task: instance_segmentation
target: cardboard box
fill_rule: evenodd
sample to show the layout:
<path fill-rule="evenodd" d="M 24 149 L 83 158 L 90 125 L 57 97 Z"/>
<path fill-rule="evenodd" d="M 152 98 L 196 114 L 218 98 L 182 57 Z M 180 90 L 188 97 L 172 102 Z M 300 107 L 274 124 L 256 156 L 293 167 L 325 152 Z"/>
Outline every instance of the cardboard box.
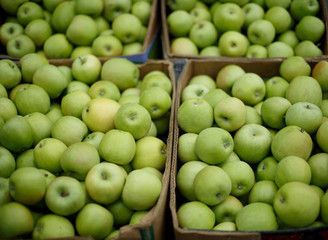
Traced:
<path fill-rule="evenodd" d="M 177 92 L 175 106 L 174 133 L 173 144 L 172 166 L 170 182 L 170 197 L 169 206 L 172 217 L 172 221 L 175 238 L 177 240 L 227 240 L 225 239 L 234 240 L 240 239 L 247 240 L 282 240 L 291 239 L 295 240 L 304 239 L 328 239 L 328 225 L 326 226 L 311 228 L 306 228 L 291 230 L 286 230 L 259 232 L 251 231 L 250 232 L 242 231 L 229 232 L 209 230 L 202 230 L 184 229 L 179 226 L 177 215 L 177 209 L 185 200 L 178 191 L 176 181 L 176 176 L 181 164 L 178 158 L 178 140 L 183 131 L 179 129 L 177 118 L 177 114 L 181 101 L 181 94 L 183 89 L 188 85 L 189 81 L 193 76 L 201 74 L 206 74 L 215 79 L 218 72 L 221 68 L 229 64 L 236 64 L 242 67 L 247 72 L 253 72 L 258 74 L 264 79 L 274 76 L 278 76 L 279 72 L 280 60 L 272 61 L 264 61 L 260 60 L 250 61 L 244 58 L 237 62 L 235 61 L 223 61 L 218 59 L 214 60 L 208 59 L 191 59 L 187 61 L 183 70 L 177 82 Z M 313 59 L 308 61 L 312 69 L 318 61 Z"/>
<path fill-rule="evenodd" d="M 162 29 L 163 53 L 165 58 L 170 59 L 214 59 L 219 58 L 223 60 L 224 61 L 230 61 L 231 57 L 221 56 L 223 57 L 207 57 L 196 55 L 189 55 L 175 54 L 170 51 L 171 37 L 168 30 L 169 30 L 166 18 L 170 13 L 171 11 L 166 4 L 167 0 L 160 0 L 161 19 L 162 23 Z M 323 51 L 323 55 L 328 55 L 328 14 L 327 1 L 325 0 L 319 0 L 320 6 L 320 11 L 318 17 L 322 19 L 324 22 L 326 26 L 326 31 L 323 38 L 322 39 L 318 44 L 322 50 Z M 239 58 L 245 58 L 243 57 L 237 57 L 234 59 Z M 314 57 L 314 59 L 316 58 L 318 57 Z"/>
<path fill-rule="evenodd" d="M 160 25 L 159 18 L 160 20 L 159 14 L 160 16 L 159 7 L 159 0 L 153 0 L 152 4 L 151 13 L 148 24 L 148 28 L 146 36 L 140 53 L 132 55 L 125 55 L 120 57 L 126 58 L 135 63 L 145 63 L 149 59 L 154 46 L 156 42 L 160 36 Z M 19 61 L 19 58 L 15 58 L 8 55 L 7 54 L 4 46 L 0 46 L 0 59 L 7 58 L 15 61 Z M 72 59 L 49 59 L 49 63 L 56 64 L 56 62 L 60 62 L 64 61 L 68 63 L 68 64 L 74 60 Z M 0 7 L 0 25 L 3 23 L 5 16 L 2 9 Z M 110 59 L 107 57 L 99 57 L 103 61 Z"/>

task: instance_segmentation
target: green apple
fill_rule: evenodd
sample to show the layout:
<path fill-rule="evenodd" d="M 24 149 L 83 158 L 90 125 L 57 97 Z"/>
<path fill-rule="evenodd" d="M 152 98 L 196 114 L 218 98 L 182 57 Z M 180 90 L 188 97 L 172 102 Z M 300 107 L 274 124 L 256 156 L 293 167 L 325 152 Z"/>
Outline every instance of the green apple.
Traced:
<path fill-rule="evenodd" d="M 254 21 L 248 26 L 247 31 L 247 36 L 249 40 L 252 44 L 255 44 L 265 46 L 273 42 L 276 34 L 276 31 L 274 26 L 269 20 L 265 19 L 259 19 Z"/>
<path fill-rule="evenodd" d="M 326 191 L 323 196 L 321 198 L 321 204 L 320 215 L 322 219 L 322 220 L 325 224 L 328 222 L 327 215 L 328 217 L 327 212 L 328 209 L 326 208 L 328 207 L 327 202 L 328 194 Z"/>
<path fill-rule="evenodd" d="M 246 57 L 255 58 L 267 58 L 268 56 L 267 48 L 265 46 L 257 44 L 253 44 L 248 46 L 246 53 Z"/>
<path fill-rule="evenodd" d="M 0 129 L 0 141 L 1 145 L 9 150 L 9 151 L 18 153 L 24 151 L 32 146 L 33 144 L 34 137 L 32 128 L 28 122 L 23 116 L 19 115 L 15 115 L 6 121 L 2 127 Z"/>
<path fill-rule="evenodd" d="M 226 3 L 223 3 L 217 6 L 213 14 L 213 20 L 212 20 L 217 29 L 221 32 L 232 31 L 240 31 L 244 23 L 245 19 L 244 13 L 242 9 L 238 4 L 230 2 Z"/>
<path fill-rule="evenodd" d="M 320 85 L 316 79 L 310 76 L 296 76 L 290 83 L 286 91 L 286 99 L 290 101 L 293 104 L 299 102 L 307 102 L 320 106 L 322 101 L 322 90 Z"/>
<path fill-rule="evenodd" d="M 178 169 L 176 179 L 177 189 L 182 196 L 189 201 L 193 201 L 197 200 L 197 199 L 194 192 L 193 186 L 194 180 L 198 172 L 204 168 L 209 165 L 204 162 L 195 160 L 197 161 L 190 161 L 185 163 Z"/>
<path fill-rule="evenodd" d="M 139 139 L 145 136 L 147 133 L 150 127 L 151 123 L 151 116 L 147 109 L 141 105 L 137 103 L 126 103 L 121 106 L 117 112 L 114 120 L 115 128 L 121 130 L 131 133 L 134 138 L 135 139 Z"/>
<path fill-rule="evenodd" d="M 197 1 L 198 0 L 170 0 L 166 3 L 167 5 L 171 11 L 180 10 L 190 11 L 195 5 Z"/>
<path fill-rule="evenodd" d="M 290 7 L 290 11 L 291 15 L 296 21 L 300 21 L 303 17 L 308 15 L 315 16 L 316 16 L 320 9 L 320 5 L 318 0 L 301 0 L 297 1 L 291 1 Z"/>
<path fill-rule="evenodd" d="M 117 101 L 120 99 L 121 95 L 120 91 L 117 86 L 113 83 L 109 81 L 103 80 L 98 80 L 91 85 L 89 89 L 88 94 L 92 99 L 97 98 L 103 98 L 101 97 L 112 99 L 116 101 Z"/>
<path fill-rule="evenodd" d="M 1 166 L 0 177 L 5 178 L 9 178 L 11 174 L 15 171 L 16 167 L 16 163 L 14 155 L 10 152 L 7 148 L 0 146 L 0 150 L 1 156 L 0 154 Z"/>
<path fill-rule="evenodd" d="M 274 158 L 279 161 L 284 158 L 288 156 L 297 156 L 302 158 L 307 161 L 312 152 L 313 144 L 311 137 L 306 131 L 299 127 L 291 125 L 292 126 L 287 126 L 279 130 L 274 137 L 272 141 L 271 147 L 271 151 Z"/>
<path fill-rule="evenodd" d="M 63 116 L 63 113 L 62 113 L 60 104 L 56 102 L 52 102 L 50 106 L 49 110 L 46 114 L 53 123 L 58 119 Z"/>
<path fill-rule="evenodd" d="M 76 45 L 83 46 L 91 45 L 93 40 L 97 37 L 98 33 L 97 26 L 95 20 L 91 17 L 87 15 L 81 14 L 76 14 L 68 26 L 66 30 L 66 35 L 70 42 L 71 42 Z M 83 25 L 83 28 L 79 27 Z"/>
<path fill-rule="evenodd" d="M 77 46 L 74 48 L 73 49 L 71 53 L 70 58 L 74 59 L 80 56 L 82 56 L 88 54 L 95 54 L 92 51 L 92 50 L 91 46 Z"/>
<path fill-rule="evenodd" d="M 114 226 L 117 227 L 123 226 L 129 224 L 131 218 L 135 211 L 127 207 L 122 200 L 123 199 L 120 199 L 116 201 L 115 202 L 108 205 L 107 208 L 112 214 L 114 218 Z"/>
<path fill-rule="evenodd" d="M 10 100 L 10 96 L 9 95 L 11 94 L 8 94 L 7 90 L 4 85 L 0 83 L 0 97 L 3 98 L 8 98 L 8 96 Z"/>
<path fill-rule="evenodd" d="M 323 52 L 321 48 L 312 41 L 310 40 L 302 40 L 304 41 L 300 41 L 294 48 L 295 55 L 300 56 L 306 58 L 319 56 L 323 55 Z"/>
<path fill-rule="evenodd" d="M 259 162 L 270 154 L 271 143 L 272 141 L 272 136 L 269 130 L 265 127 L 261 125 L 257 124 L 246 124 L 237 130 L 234 135 L 234 150 L 240 158 L 242 160 L 250 164 L 255 164 Z"/>
<path fill-rule="evenodd" d="M 214 79 L 208 75 L 206 74 L 198 74 L 191 77 L 188 84 L 190 85 L 193 84 L 202 84 L 204 85 L 210 90 L 216 89 L 216 83 Z"/>
<path fill-rule="evenodd" d="M 208 87 L 203 84 L 199 83 L 195 83 L 193 84 L 189 84 L 182 90 L 181 97 L 181 101 L 183 102 L 187 100 L 187 99 L 196 98 L 202 98 L 208 93 L 210 89 Z"/>
<path fill-rule="evenodd" d="M 114 123 L 116 114 L 118 110 L 121 106 L 119 103 L 111 99 L 107 98 L 94 98 L 96 99 L 91 99 L 84 108 L 82 112 L 82 119 L 83 121 L 89 129 L 91 131 L 97 131 L 104 132 L 104 133 L 114 128 L 115 127 Z"/>
<path fill-rule="evenodd" d="M 328 152 L 327 136 L 328 128 L 328 121 L 326 121 L 322 123 L 317 131 L 315 138 L 316 141 L 318 145 L 324 152 Z"/>
<path fill-rule="evenodd" d="M 34 112 L 24 116 L 26 118 L 32 129 L 34 139 L 33 143 L 33 147 L 34 146 L 41 140 L 45 138 L 50 137 L 51 133 L 51 130 L 53 123 L 48 116 L 42 113 L 38 112 Z"/>
<path fill-rule="evenodd" d="M 215 215 L 211 208 L 205 204 L 199 201 L 191 201 L 189 202 L 183 203 L 182 205 L 178 207 L 177 213 L 178 223 L 181 228 L 212 230 L 215 224 Z"/>
<path fill-rule="evenodd" d="M 261 116 L 255 108 L 250 106 L 246 105 L 246 119 L 245 124 L 257 124 L 261 125 L 263 124 L 263 120 L 262 120 Z"/>
<path fill-rule="evenodd" d="M 295 156 L 287 156 L 280 160 L 278 164 L 276 169 L 275 182 L 278 188 L 279 188 L 288 182 L 299 181 L 297 182 L 302 182 L 308 184 L 310 184 L 311 180 L 311 168 L 307 161 L 299 157 Z"/>
<path fill-rule="evenodd" d="M 51 182 L 48 187 L 46 193 L 45 198 L 45 202 L 49 210 L 56 214 L 63 216 L 68 216 L 78 212 L 81 208 L 82 209 L 86 202 L 86 195 L 85 190 L 81 182 L 76 179 L 72 177 L 66 176 L 59 176 Z"/>
<path fill-rule="evenodd" d="M 218 35 L 216 28 L 213 23 L 209 20 L 203 20 L 197 22 L 193 24 L 189 32 L 189 38 L 195 43 L 197 47 L 201 49 L 215 44 L 217 43 Z"/>
<path fill-rule="evenodd" d="M 243 207 L 243 205 L 239 199 L 231 195 L 230 195 L 224 200 L 216 205 L 211 207 L 211 208 L 215 215 L 215 221 L 218 225 L 218 223 L 229 222 L 235 222 L 235 218 L 237 214 Z"/>
<path fill-rule="evenodd" d="M 274 6 L 272 7 L 267 9 L 267 10 L 265 13 L 264 18 L 272 23 L 275 29 L 275 33 L 278 34 L 282 33 L 286 31 L 292 27 L 293 21 L 293 20 L 288 10 L 288 9 L 285 8 L 281 6 Z"/>
<path fill-rule="evenodd" d="M 32 53 L 36 51 L 36 47 L 33 41 L 30 37 L 25 34 L 21 34 L 12 38 L 7 42 L 6 49 L 9 56 L 17 58 L 20 58 L 25 55 L 29 53 Z"/>
<path fill-rule="evenodd" d="M 214 118 L 215 122 L 219 127 L 224 129 L 228 131 L 229 132 L 233 132 L 240 128 L 245 123 L 246 119 L 246 107 L 244 103 L 239 99 L 235 97 L 228 97 L 221 100 L 215 105 L 214 110 Z"/>
<path fill-rule="evenodd" d="M 269 8 L 276 6 L 280 6 L 286 8 L 286 9 L 290 6 L 291 2 L 291 0 L 264 0 L 265 4 L 266 7 Z"/>
<path fill-rule="evenodd" d="M 83 142 L 86 142 L 92 145 L 98 149 L 99 151 L 99 146 L 102 139 L 104 135 L 104 133 L 102 132 L 92 132 L 88 134 L 83 140 Z"/>
<path fill-rule="evenodd" d="M 211 22 L 211 18 L 212 18 L 209 10 L 207 9 L 209 8 L 199 7 L 196 6 L 190 10 L 189 13 L 191 16 L 194 24 L 199 22 L 202 21 L 208 21 L 212 23 L 214 27 L 215 28 L 214 24 Z"/>
<path fill-rule="evenodd" d="M 266 91 L 265 99 L 272 97 L 285 97 L 286 91 L 289 84 L 289 82 L 280 76 L 274 76 L 272 77 L 271 77 L 265 81 Z"/>
<path fill-rule="evenodd" d="M 196 199 L 204 203 L 209 206 L 213 206 L 218 204 L 225 200 L 229 195 L 231 191 L 232 187 L 232 182 L 228 174 L 221 168 L 217 166 L 206 166 L 199 171 L 196 175 L 193 182 L 193 188 Z"/>
<path fill-rule="evenodd" d="M 173 86 L 171 79 L 163 72 L 161 71 L 154 70 L 149 72 L 143 77 L 143 78 L 141 82 L 140 89 L 139 91 L 142 91 L 154 86 L 162 87 L 163 89 L 167 91 L 167 93 L 171 95 Z"/>
<path fill-rule="evenodd" d="M 106 161 L 122 165 L 127 164 L 131 162 L 135 154 L 136 150 L 136 144 L 134 138 L 131 133 L 123 130 L 112 129 L 105 133 L 100 142 L 98 147 L 99 155 Z"/>
<path fill-rule="evenodd" d="M 310 185 L 300 182 L 290 182 L 285 184 L 280 188 L 278 190 L 274 199 L 273 207 L 275 212 L 277 216 L 282 222 L 288 226 L 298 228 L 307 226 L 313 223 L 318 217 L 320 213 L 320 197 L 316 192 Z"/>
<path fill-rule="evenodd" d="M 29 208 L 22 204 L 14 201 L 0 206 L 0 232 L 2 237 L 9 238 L 13 238 L 21 236 L 26 234 L 30 234 L 33 230 L 34 226 L 34 221 L 33 216 Z"/>
<path fill-rule="evenodd" d="M 64 116 L 68 115 L 76 117 L 81 119 L 82 115 L 82 112 L 84 108 L 91 99 L 89 95 L 85 92 L 81 90 L 77 90 L 63 96 L 61 100 L 61 110 Z"/>
<path fill-rule="evenodd" d="M 261 116 L 264 123 L 269 127 L 275 129 L 280 129 L 286 126 L 285 117 L 285 115 L 288 110 L 292 105 L 287 99 L 281 96 L 274 96 L 265 99 L 261 107 Z"/>
<path fill-rule="evenodd" d="M 4 177 L 0 177 L 0 206 L 4 205 L 12 201 L 9 190 L 9 178 Z"/>
<path fill-rule="evenodd" d="M 68 1 L 69 0 L 42 0 L 44 8 L 51 13 L 53 13 L 53 12 L 58 5 L 63 2 Z"/>
<path fill-rule="evenodd" d="M 79 211 L 76 217 L 75 221 L 75 225 L 77 233 L 81 236 L 90 236 L 95 239 L 104 239 L 112 230 L 114 222 L 114 218 L 111 212 L 103 206 L 99 204 L 93 203 L 88 203 Z"/>
<path fill-rule="evenodd" d="M 242 208 L 236 215 L 236 225 L 238 231 L 273 231 L 278 230 L 278 225 L 273 207 L 269 204 L 261 202 L 253 202 L 255 203 L 250 203 Z"/>
<path fill-rule="evenodd" d="M 180 162 L 185 163 L 189 162 L 190 161 L 198 161 L 199 159 L 195 152 L 194 147 L 195 149 L 195 144 L 198 134 L 194 133 L 184 133 L 180 135 L 178 139 L 178 150 L 177 155 Z"/>
<path fill-rule="evenodd" d="M 10 195 L 14 201 L 16 201 L 26 205 L 31 205 L 35 204 L 39 202 L 44 198 L 46 191 L 47 186 L 46 185 L 46 181 L 44 176 L 37 168 L 31 167 L 26 167 L 24 168 L 20 168 L 14 171 L 11 175 L 9 179 L 9 184 L 10 188 L 9 189 Z"/>
<path fill-rule="evenodd" d="M 238 98 L 244 102 L 244 104 L 252 106 L 260 102 L 264 99 L 266 91 L 265 84 L 262 78 L 262 77 L 255 73 L 250 72 L 244 74 L 237 78 L 233 84 L 232 89 L 232 96 Z"/>
<path fill-rule="evenodd" d="M 284 42 L 280 41 L 273 41 L 275 42 L 271 42 L 267 47 L 268 57 L 271 58 L 287 58 L 295 55 L 294 50 L 290 45 Z"/>
<path fill-rule="evenodd" d="M 69 219 L 63 216 L 58 215 L 50 213 L 49 213 L 42 216 L 36 221 L 35 226 L 32 233 L 33 239 L 55 238 L 72 237 L 76 236 L 75 235 L 74 225 L 72 223 Z"/>
<path fill-rule="evenodd" d="M 137 41 L 141 31 L 142 23 L 139 18 L 131 13 L 122 13 L 122 14 L 118 16 L 114 19 L 112 23 L 112 27 L 114 34 L 114 35 L 118 37 L 122 43 L 130 43 L 136 41 Z"/>
<path fill-rule="evenodd" d="M 218 164 L 226 160 L 233 151 L 234 145 L 233 139 L 230 133 L 222 128 L 216 127 L 210 127 L 206 128 L 199 132 L 195 144 L 195 152 L 199 159 L 209 164 Z"/>
<path fill-rule="evenodd" d="M 249 2 L 242 6 L 242 9 L 244 13 L 244 21 L 243 28 L 246 29 L 247 29 L 250 24 L 254 21 L 259 19 L 263 19 L 265 14 L 265 12 L 264 8 L 260 5 L 253 2 Z"/>
<path fill-rule="evenodd" d="M 193 21 L 191 16 L 188 11 L 182 10 L 175 10 L 177 11 L 173 11 L 168 14 L 166 19 L 168 27 L 168 30 L 171 35 L 175 37 L 184 37 L 188 36 L 190 30 L 193 24 Z"/>
<path fill-rule="evenodd" d="M 122 54 L 123 56 L 128 55 L 134 55 L 142 52 L 143 46 L 144 45 L 140 42 L 131 42 L 133 43 L 129 43 L 124 45 L 122 50 Z"/>
<path fill-rule="evenodd" d="M 218 44 L 220 51 L 221 55 L 223 56 L 236 57 L 240 57 L 245 56 L 248 47 L 250 42 L 246 35 L 245 35 L 238 31 L 231 30 L 225 32 L 220 36 Z"/>
<path fill-rule="evenodd" d="M 114 163 L 106 162 L 101 162 L 91 168 L 88 173 L 85 179 L 85 186 L 88 193 L 91 198 L 96 202 L 102 204 L 110 204 L 118 200 L 121 196 L 126 180 L 126 174 L 125 170 L 118 165 Z"/>
<path fill-rule="evenodd" d="M 201 56 L 205 56 L 209 57 L 211 56 L 216 57 L 221 56 L 220 51 L 218 46 L 214 45 L 215 46 L 208 46 L 200 50 L 199 55 Z"/>
<path fill-rule="evenodd" d="M 131 217 L 129 223 L 129 225 L 132 225 L 141 223 L 142 220 L 144 216 L 146 216 L 149 212 L 149 210 L 142 211 L 142 210 L 140 211 L 134 211 L 134 212 Z"/>
<path fill-rule="evenodd" d="M 207 101 L 212 107 L 214 109 L 218 102 L 219 102 L 225 98 L 229 98 L 230 97 L 223 89 L 219 88 L 216 88 L 211 90 L 203 96 L 203 99 Z"/>
<path fill-rule="evenodd" d="M 124 58 L 112 58 L 105 61 L 102 66 L 100 79 L 101 78 L 103 80 L 107 80 L 112 82 L 117 85 L 121 92 L 128 88 L 132 87 L 136 87 L 139 79 L 140 74 L 139 69 L 136 64 L 129 60 Z"/>
<path fill-rule="evenodd" d="M 295 30 L 296 34 L 301 41 L 304 40 L 309 40 L 315 43 L 319 42 L 323 36 L 325 31 L 325 25 L 323 21 L 319 17 L 315 16 L 308 15 L 306 16 L 305 16 L 299 21 L 295 27 Z"/>
<path fill-rule="evenodd" d="M 0 116 L 3 120 L 5 122 L 12 117 L 18 114 L 18 112 L 15 104 L 10 98 L 2 97 L 0 99 Z"/>
<path fill-rule="evenodd" d="M 217 87 L 223 90 L 230 95 L 231 95 L 231 89 L 234 83 L 237 78 L 245 73 L 245 70 L 240 66 L 236 64 L 228 64 L 220 69 L 217 74 L 216 77 L 216 81 Z"/>
<path fill-rule="evenodd" d="M 74 79 L 80 81 L 84 82 L 90 85 L 100 78 L 100 72 L 102 67 L 100 59 L 95 56 L 95 55 L 91 54 L 87 54 L 74 59 L 72 63 L 72 64 L 71 68 Z"/>
<path fill-rule="evenodd" d="M 53 59 L 68 58 L 71 54 L 73 47 L 72 43 L 68 40 L 67 36 L 63 33 L 55 33 L 46 40 L 43 46 L 43 49 L 45 54 L 49 59 Z"/>
<path fill-rule="evenodd" d="M 124 46 L 117 36 L 113 35 L 100 35 L 96 37 L 92 43 L 91 48 L 92 54 L 93 54 L 98 57 L 113 57 L 123 55 Z"/>
<path fill-rule="evenodd" d="M 287 58 L 281 63 L 279 68 L 279 72 L 281 76 L 282 77 L 289 82 L 290 82 L 297 76 L 309 76 L 311 73 L 311 67 L 309 64 L 303 57 L 299 56 L 292 56 Z"/>
<path fill-rule="evenodd" d="M 23 3 L 28 1 L 26 0 L 14 0 L 16 1 L 8 0 L 4 0 L 2 1 L 1 1 L 0 5 L 3 10 L 11 15 L 15 15 L 17 12 L 18 7 Z"/>
<path fill-rule="evenodd" d="M 45 57 L 36 53 L 29 53 L 31 54 L 27 54 L 22 57 L 19 62 L 20 63 L 20 67 L 23 80 L 28 83 L 32 83 L 34 74 L 39 67 L 44 65 L 49 64 L 49 60 Z"/>
<path fill-rule="evenodd" d="M 67 28 L 70 23 L 76 14 L 76 10 L 75 9 L 76 5 L 76 1 L 62 1 L 62 2 L 58 4 L 52 13 L 51 18 L 51 25 L 54 30 L 58 33 L 66 33 Z"/>
<path fill-rule="evenodd" d="M 300 127 L 306 131 L 311 135 L 315 134 L 322 122 L 322 118 L 323 116 L 320 108 L 316 105 L 311 103 L 305 102 L 298 102 L 296 103 L 295 103 L 287 109 L 285 116 L 285 121 L 287 126 L 291 125 L 295 125 Z"/>
<path fill-rule="evenodd" d="M 18 22 L 22 25 L 25 26 L 30 22 L 36 19 L 42 19 L 44 16 L 42 7 L 38 4 L 34 2 L 24 2 L 18 7 L 16 15 L 17 17 Z"/>
<path fill-rule="evenodd" d="M 230 194 L 236 197 L 239 197 L 247 194 L 252 188 L 255 183 L 255 175 L 253 171 L 251 166 L 247 163 L 243 161 L 233 161 L 227 163 L 222 166 L 222 168 L 230 177 L 232 184 L 232 189 Z"/>
<path fill-rule="evenodd" d="M 190 38 L 186 37 L 177 37 L 172 40 L 170 46 L 170 52 L 174 54 L 189 55 L 198 55 L 199 53 L 199 51 L 196 45 Z"/>
<path fill-rule="evenodd" d="M 53 126 L 51 130 L 51 136 L 63 142 L 66 146 L 70 146 L 72 144 L 77 142 L 81 142 L 84 137 L 88 134 L 88 128 L 86 124 L 80 119 L 76 117 L 72 116 L 62 116 L 54 122 Z"/>
<path fill-rule="evenodd" d="M 53 33 L 51 26 L 45 19 L 36 19 L 31 21 L 26 25 L 25 30 L 25 34 L 31 38 L 35 44 L 36 47 L 41 48 L 48 37 L 50 37 Z"/>
<path fill-rule="evenodd" d="M 0 67 L 1 71 L 0 78 L 0 83 L 8 90 L 15 87 L 16 86 L 21 82 L 22 78 L 22 74 L 20 69 L 16 64 L 15 62 L 9 59 L 1 59 L 0 62 Z"/>
<path fill-rule="evenodd" d="M 110 23 L 106 20 L 104 16 L 100 15 L 100 16 L 95 17 L 95 21 L 97 26 L 98 32 L 100 34 L 105 31 L 110 31 Z"/>
<path fill-rule="evenodd" d="M 24 33 L 24 27 L 20 24 L 16 22 L 5 22 L 1 25 L 0 30 L 0 43 L 4 46 L 6 46 L 7 42 L 12 38 L 16 36 Z"/>
<path fill-rule="evenodd" d="M 284 42 L 291 46 L 293 49 L 299 42 L 299 40 L 294 30 L 290 29 L 282 33 L 278 35 L 278 36 L 277 40 L 280 41 Z"/>
<path fill-rule="evenodd" d="M 37 85 L 43 88 L 49 95 L 51 99 L 54 99 L 60 96 L 63 91 L 64 91 L 68 84 L 64 76 L 61 71 L 57 68 L 57 66 L 50 64 L 46 64 L 41 66 L 35 71 L 35 72 L 33 76 L 33 84 Z"/>
<path fill-rule="evenodd" d="M 248 199 L 249 203 L 260 202 L 266 203 L 271 205 L 273 204 L 273 200 L 278 189 L 278 188 L 275 182 L 271 180 L 262 180 L 255 182 L 255 183 L 253 187 L 249 193 Z"/>
<path fill-rule="evenodd" d="M 110 22 L 111 22 L 118 16 L 124 13 L 129 13 L 131 10 L 132 3 L 131 0 L 104 0 L 103 2 L 104 6 L 102 15 Z"/>
<path fill-rule="evenodd" d="M 315 65 L 312 69 L 311 76 L 316 79 L 319 83 L 323 91 L 327 91 L 328 89 L 328 84 L 326 80 L 325 82 L 325 79 L 328 73 L 328 61 L 322 60 L 324 61 L 320 61 L 317 63 Z"/>
<path fill-rule="evenodd" d="M 236 231 L 237 229 L 236 224 L 233 222 L 221 222 L 223 223 L 216 224 L 213 228 L 212 230 L 225 231 Z"/>
<path fill-rule="evenodd" d="M 103 13 L 102 12 L 104 7 L 104 4 L 102 0 L 91 0 L 93 1 L 87 0 L 77 0 L 75 9 L 77 14 L 83 14 L 88 15 L 93 17 L 98 16 Z"/>
<path fill-rule="evenodd" d="M 136 16 L 138 17 L 142 24 L 146 26 L 148 24 L 151 14 L 152 9 L 152 5 L 150 2 L 144 1 L 140 1 L 132 4 L 131 9 L 131 13 Z"/>
<path fill-rule="evenodd" d="M 84 82 L 78 81 L 79 80 L 74 80 L 70 82 L 69 82 L 66 89 L 65 93 L 67 94 L 72 92 L 76 90 L 81 90 L 87 93 L 88 93 L 88 92 L 90 88 L 90 86 Z"/>

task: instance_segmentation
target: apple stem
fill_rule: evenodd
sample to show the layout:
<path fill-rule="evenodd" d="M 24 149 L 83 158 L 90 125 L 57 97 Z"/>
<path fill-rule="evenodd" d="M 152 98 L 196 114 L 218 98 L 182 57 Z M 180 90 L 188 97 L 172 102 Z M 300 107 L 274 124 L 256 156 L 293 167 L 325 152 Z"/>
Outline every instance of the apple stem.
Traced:
<path fill-rule="evenodd" d="M 64 191 L 61 193 L 61 197 L 65 197 L 69 195 L 69 192 Z"/>

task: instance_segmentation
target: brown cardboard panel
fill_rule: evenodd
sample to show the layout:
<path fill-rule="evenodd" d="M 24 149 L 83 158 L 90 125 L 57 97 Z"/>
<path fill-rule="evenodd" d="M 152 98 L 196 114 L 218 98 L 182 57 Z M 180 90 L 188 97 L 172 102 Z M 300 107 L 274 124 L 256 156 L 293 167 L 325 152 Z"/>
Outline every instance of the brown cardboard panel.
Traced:
<path fill-rule="evenodd" d="M 154 43 L 156 37 L 157 37 L 159 30 L 160 23 L 159 20 L 159 0 L 153 0 L 152 4 L 151 13 L 148 24 L 147 29 L 147 33 L 145 39 L 143 43 L 142 50 L 140 53 L 133 55 L 126 56 L 121 56 L 119 57 L 124 57 L 129 59 L 134 62 L 139 63 L 144 63 L 147 59 L 148 61 L 148 56 Z M 6 54 L 5 48 L 2 46 L 0 46 L 0 59 L 3 58 L 8 58 L 16 61 L 20 60 L 18 58 L 14 58 Z M 49 62 L 53 64 L 58 64 L 62 62 L 68 62 L 65 64 L 69 64 L 74 60 L 72 59 L 49 59 Z M 0 9 L 0 26 L 4 21 L 5 17 L 6 17 L 1 8 Z M 110 58 L 107 57 L 100 57 L 99 59 L 103 62 Z"/>
<path fill-rule="evenodd" d="M 230 61 L 224 61 L 217 59 L 189 59 L 186 63 L 177 82 L 177 92 L 175 106 L 174 130 L 172 162 L 170 182 L 170 193 L 169 208 L 171 212 L 172 221 L 175 238 L 177 240 L 194 240 L 192 239 L 211 240 L 229 239 L 232 240 L 236 239 L 251 240 L 282 240 L 291 239 L 295 240 L 306 239 L 328 239 L 328 226 L 290 230 L 285 230 L 261 232 L 241 232 L 243 231 L 230 232 L 203 230 L 182 229 L 179 225 L 177 215 L 177 210 L 180 204 L 185 201 L 179 193 L 178 194 L 176 183 L 176 177 L 178 170 L 181 165 L 177 156 L 178 146 L 178 139 L 181 133 L 178 125 L 177 114 L 181 101 L 181 92 L 187 85 L 192 77 L 199 74 L 206 74 L 215 79 L 218 72 L 221 68 L 229 64 L 236 64 L 242 67 L 247 72 L 253 72 L 259 74 L 263 79 L 279 75 L 279 67 L 282 61 L 281 59 L 269 60 L 258 60 L 251 62 L 246 59 L 235 61 L 235 59 L 230 59 Z M 320 60 L 318 59 L 307 60 L 311 67 L 312 67 Z M 328 60 L 327 56 L 324 60 Z M 307 236 L 309 238 L 302 238 Z"/>
<path fill-rule="evenodd" d="M 169 59 L 216 59 L 218 58 L 223 60 L 221 61 L 228 61 L 232 58 L 230 57 L 223 56 L 221 57 L 207 57 L 195 55 L 189 55 L 175 54 L 170 51 L 170 47 L 171 41 L 168 29 L 168 25 L 166 19 L 170 11 L 166 4 L 167 0 L 160 0 L 161 19 L 162 23 L 162 35 L 163 49 L 165 57 Z M 317 16 L 323 20 L 326 26 L 326 31 L 322 40 L 319 44 L 319 45 L 323 52 L 323 55 L 328 55 L 328 4 L 326 0 L 319 0 L 321 13 Z M 246 58 L 250 61 L 253 61 L 253 58 Z M 237 62 L 239 58 L 244 58 L 246 57 L 237 57 L 236 56 Z"/>

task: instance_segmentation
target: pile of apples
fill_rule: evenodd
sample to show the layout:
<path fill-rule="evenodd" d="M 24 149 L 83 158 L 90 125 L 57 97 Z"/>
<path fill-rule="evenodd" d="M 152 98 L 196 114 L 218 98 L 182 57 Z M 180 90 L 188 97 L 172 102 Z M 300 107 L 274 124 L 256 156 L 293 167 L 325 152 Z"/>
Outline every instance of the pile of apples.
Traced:
<path fill-rule="evenodd" d="M 166 72 L 153 68 L 147 72 L 136 64 L 124 58 L 111 58 L 102 64 L 96 56 L 88 54 L 76 58 L 70 66 L 48 64 L 48 59 L 36 53 L 30 53 L 21 58 L 18 64 L 8 59 L 0 59 L 0 238 L 20 237 L 38 239 L 80 236 L 90 236 L 96 239 L 108 239 L 119 234 L 120 228 L 129 224 L 135 224 L 155 206 L 163 189 L 162 181 L 167 163 L 167 146 L 172 99 L 172 82 Z"/>
<path fill-rule="evenodd" d="M 2 20 L 2 24 L 0 28 L 0 42 L 8 55 L 15 58 L 20 58 L 28 53 L 32 53 L 37 52 L 43 54 L 50 59 L 76 58 L 78 56 L 86 54 L 92 54 L 98 57 L 111 57 L 125 55 L 132 55 L 141 52 L 148 28 L 148 24 L 151 14 L 152 4 L 152 0 L 41 0 L 37 1 L 21 0 L 2 0 L 0 3 Z"/>
<path fill-rule="evenodd" d="M 305 57 L 313 57 L 323 55 L 324 46 L 322 40 L 326 31 L 326 22 L 322 16 L 323 8 L 319 0 L 223 0 L 219 1 L 209 0 L 166 0 L 167 12 L 166 20 L 170 39 L 170 53 L 175 54 L 210 56 L 246 57 L 251 58 L 262 58 L 287 57 L 295 55 Z"/>
<path fill-rule="evenodd" d="M 328 101 L 327 97 L 328 83 L 328 61 L 320 60 L 312 66 L 300 56 L 292 56 L 281 62 L 278 75 L 263 79 L 259 74 L 245 71 L 240 65 L 231 63 L 219 69 L 216 76 L 210 76 L 205 73 L 191 76 L 182 88 L 180 102 L 176 117 L 179 128 L 177 155 L 178 162 L 176 179 L 177 193 L 177 216 L 180 227 L 186 229 L 199 229 L 229 231 L 271 231 L 325 226 L 328 222 Z"/>

